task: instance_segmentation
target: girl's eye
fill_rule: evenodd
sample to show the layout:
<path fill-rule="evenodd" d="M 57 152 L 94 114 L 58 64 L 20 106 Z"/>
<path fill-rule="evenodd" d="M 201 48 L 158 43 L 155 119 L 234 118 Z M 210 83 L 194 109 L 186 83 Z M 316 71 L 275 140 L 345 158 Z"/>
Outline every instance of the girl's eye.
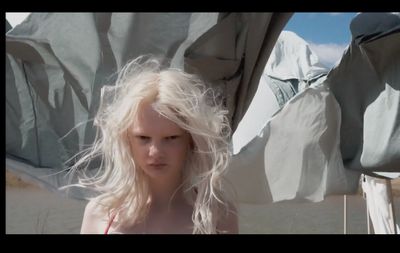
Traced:
<path fill-rule="evenodd" d="M 171 136 L 165 138 L 168 140 L 174 140 L 180 137 L 176 135 L 175 136 Z"/>
<path fill-rule="evenodd" d="M 150 138 L 151 137 L 143 136 L 137 136 L 138 139 L 145 141 L 145 140 L 149 140 Z"/>

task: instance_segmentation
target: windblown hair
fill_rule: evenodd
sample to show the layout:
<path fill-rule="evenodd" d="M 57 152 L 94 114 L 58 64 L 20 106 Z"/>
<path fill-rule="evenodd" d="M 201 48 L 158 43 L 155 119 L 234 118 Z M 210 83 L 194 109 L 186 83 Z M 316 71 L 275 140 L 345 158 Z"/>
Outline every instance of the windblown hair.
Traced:
<path fill-rule="evenodd" d="M 160 60 L 150 56 L 142 56 L 129 62 L 119 73 L 115 86 L 105 86 L 102 91 L 99 110 L 93 123 L 98 127 L 94 144 L 88 149 L 83 152 L 79 160 L 74 164 L 73 169 L 83 168 L 87 172 L 90 159 L 101 157 L 100 171 L 91 177 L 84 173 L 79 181 L 79 185 L 94 189 L 100 193 L 95 200 L 103 205 L 107 213 L 118 213 L 118 223 L 133 224 L 144 219 L 148 212 L 148 205 L 150 194 L 148 180 L 142 170 L 137 168 L 130 151 L 128 132 L 136 116 L 140 102 L 145 99 L 153 102 L 156 111 L 175 123 L 190 134 L 194 145 L 193 151 L 189 153 L 183 172 L 183 190 L 185 197 L 193 207 L 193 213 L 192 218 L 194 225 L 193 233 L 217 233 L 217 222 L 228 210 L 227 195 L 223 186 L 224 173 L 228 165 L 230 154 L 228 146 L 231 130 L 226 116 L 227 112 L 216 100 L 213 92 L 200 78 L 177 69 L 163 67 Z"/>

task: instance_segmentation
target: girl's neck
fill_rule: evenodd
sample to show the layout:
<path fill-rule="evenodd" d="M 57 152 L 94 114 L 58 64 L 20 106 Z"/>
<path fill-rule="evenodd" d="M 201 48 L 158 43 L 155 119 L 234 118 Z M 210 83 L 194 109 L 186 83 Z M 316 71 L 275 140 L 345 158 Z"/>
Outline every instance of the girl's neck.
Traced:
<path fill-rule="evenodd" d="M 180 183 L 175 183 L 177 184 L 163 185 L 152 185 L 150 186 L 151 196 L 151 204 L 152 208 L 158 209 L 161 210 L 167 210 L 173 208 L 178 205 L 180 205 L 185 202 L 185 201 L 182 189 Z"/>

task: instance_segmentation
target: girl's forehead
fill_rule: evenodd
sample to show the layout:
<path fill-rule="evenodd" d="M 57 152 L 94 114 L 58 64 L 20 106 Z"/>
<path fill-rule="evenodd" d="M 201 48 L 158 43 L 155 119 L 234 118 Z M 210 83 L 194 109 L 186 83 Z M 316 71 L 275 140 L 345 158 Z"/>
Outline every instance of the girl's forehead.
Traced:
<path fill-rule="evenodd" d="M 133 132 L 150 133 L 168 133 L 172 132 L 179 133 L 185 131 L 175 123 L 157 112 L 153 107 L 151 103 L 141 103 L 138 109 L 137 115 L 134 121 L 133 126 Z"/>

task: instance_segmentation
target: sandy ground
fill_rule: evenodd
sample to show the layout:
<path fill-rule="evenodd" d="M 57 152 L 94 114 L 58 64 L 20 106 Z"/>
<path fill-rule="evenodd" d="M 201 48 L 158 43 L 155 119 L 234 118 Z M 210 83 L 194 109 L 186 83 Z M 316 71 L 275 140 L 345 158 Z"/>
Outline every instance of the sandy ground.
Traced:
<path fill-rule="evenodd" d="M 79 232 L 86 201 L 65 198 L 61 195 L 45 190 L 25 182 L 18 182 L 18 178 L 13 177 L 8 174 L 6 192 L 6 234 L 75 234 Z M 343 234 L 343 196 L 334 196 L 318 203 L 278 203 L 266 205 L 239 205 L 240 221 L 240 233 L 289 234 Z M 367 234 L 366 208 L 364 200 L 361 195 L 348 196 L 347 233 L 352 234 Z M 400 197 L 397 193 L 394 198 L 394 204 L 397 218 L 400 219 Z M 393 185 L 394 193 L 400 188 L 400 184 L 397 180 Z"/>
<path fill-rule="evenodd" d="M 6 187 L 6 234 L 75 234 L 79 233 L 82 217 L 86 202 L 73 199 L 68 199 L 55 193 L 48 192 L 48 191 L 36 188 L 22 188 Z"/>
<path fill-rule="evenodd" d="M 255 206 L 241 205 L 241 213 L 242 217 L 240 227 L 242 233 L 290 234 L 344 234 L 344 200 L 343 196 L 327 197 L 324 201 L 317 203 L 278 203 L 262 206 Z M 347 234 L 368 234 L 365 200 L 359 195 L 347 196 Z M 400 217 L 400 198 L 395 198 L 396 217 Z"/>

